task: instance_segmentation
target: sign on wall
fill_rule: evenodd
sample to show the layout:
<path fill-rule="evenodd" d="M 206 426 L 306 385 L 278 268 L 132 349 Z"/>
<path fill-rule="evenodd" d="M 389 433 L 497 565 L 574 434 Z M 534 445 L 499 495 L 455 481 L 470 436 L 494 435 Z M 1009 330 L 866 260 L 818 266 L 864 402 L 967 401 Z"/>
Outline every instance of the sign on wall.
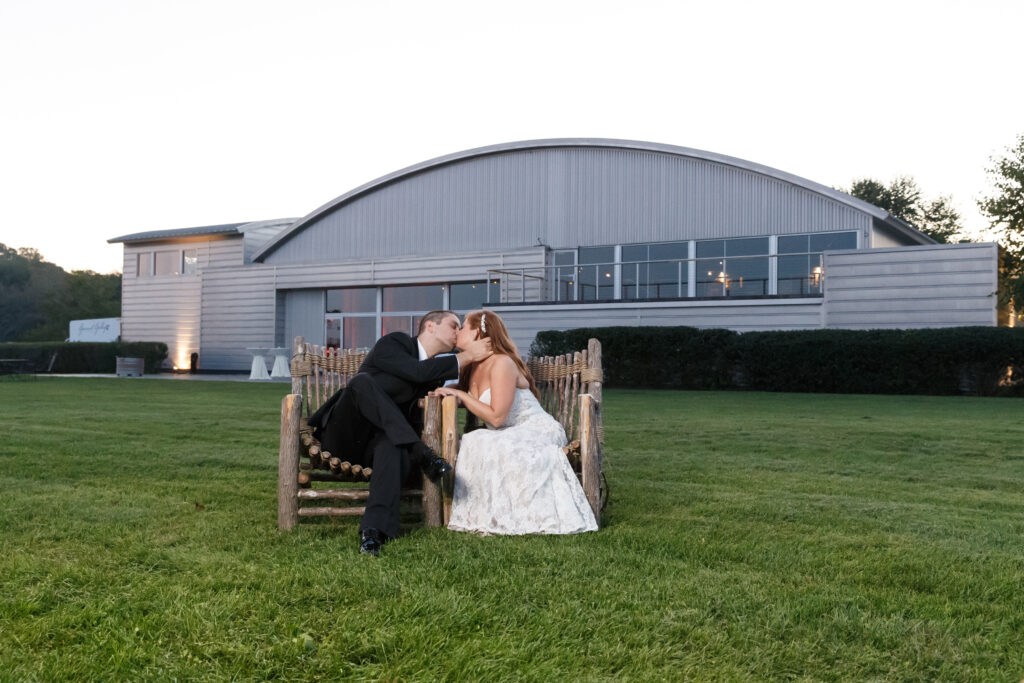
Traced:
<path fill-rule="evenodd" d="M 120 318 L 104 318 L 100 319 L 74 320 L 69 322 L 69 336 L 67 341 L 74 342 L 112 342 L 117 341 L 120 335 Z"/>

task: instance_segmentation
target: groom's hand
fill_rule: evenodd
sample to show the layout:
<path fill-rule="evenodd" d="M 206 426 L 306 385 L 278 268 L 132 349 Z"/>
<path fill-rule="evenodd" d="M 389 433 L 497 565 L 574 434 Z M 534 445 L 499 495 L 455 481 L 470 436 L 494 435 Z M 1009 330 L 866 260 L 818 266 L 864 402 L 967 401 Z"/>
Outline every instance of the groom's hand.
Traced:
<path fill-rule="evenodd" d="M 473 341 L 466 345 L 466 348 L 461 350 L 458 354 L 458 360 L 461 367 L 468 363 L 478 362 L 487 358 L 493 353 L 491 342 L 490 338 L 484 338 Z"/>

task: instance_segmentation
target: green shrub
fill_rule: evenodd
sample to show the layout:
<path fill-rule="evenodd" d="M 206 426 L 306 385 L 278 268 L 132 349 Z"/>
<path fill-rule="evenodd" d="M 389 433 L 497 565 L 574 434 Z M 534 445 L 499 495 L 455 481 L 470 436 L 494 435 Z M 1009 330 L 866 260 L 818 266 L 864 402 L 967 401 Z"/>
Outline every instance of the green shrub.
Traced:
<path fill-rule="evenodd" d="M 76 373 L 115 373 L 117 357 L 141 357 L 145 359 L 145 373 L 157 373 L 167 356 L 167 345 L 161 342 L 10 342 L 0 344 L 0 358 L 22 358 L 28 360 L 33 372 Z"/>
<path fill-rule="evenodd" d="M 971 327 L 905 330 L 814 330 L 735 333 L 727 330 L 680 327 L 611 327 L 539 332 L 530 352 L 536 355 L 555 355 L 585 347 L 589 337 L 601 339 L 605 381 L 608 386 L 690 389 L 729 388 L 771 391 L 885 394 L 925 394 L 1024 395 L 1024 328 Z M 1014 383 L 1006 383 L 1007 369 L 1012 369 Z"/>

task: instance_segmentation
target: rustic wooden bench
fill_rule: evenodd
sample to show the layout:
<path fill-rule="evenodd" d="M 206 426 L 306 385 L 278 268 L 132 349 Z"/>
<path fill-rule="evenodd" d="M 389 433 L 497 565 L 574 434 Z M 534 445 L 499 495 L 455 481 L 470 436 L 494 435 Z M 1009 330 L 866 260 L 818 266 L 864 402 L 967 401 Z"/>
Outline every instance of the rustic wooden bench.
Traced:
<path fill-rule="evenodd" d="M 308 416 L 355 375 L 366 356 L 366 350 L 336 349 L 307 344 L 302 337 L 296 337 L 292 349 L 291 365 L 292 391 L 282 399 L 278 481 L 278 527 L 290 531 L 302 517 L 329 517 L 362 516 L 372 470 L 349 463 L 321 449 L 307 423 Z M 556 357 L 531 359 L 528 364 L 541 394 L 542 404 L 563 426 L 571 443 L 564 449 L 580 479 L 598 521 L 608 492 L 602 469 L 601 385 L 601 349 L 599 341 L 591 338 L 587 350 Z M 426 397 L 420 402 L 424 413 L 422 440 L 448 461 L 457 467 L 458 436 L 458 410 L 455 397 Z M 420 489 L 403 489 L 403 512 L 421 513 L 424 526 L 435 527 L 448 523 L 452 494 L 423 476 Z"/>

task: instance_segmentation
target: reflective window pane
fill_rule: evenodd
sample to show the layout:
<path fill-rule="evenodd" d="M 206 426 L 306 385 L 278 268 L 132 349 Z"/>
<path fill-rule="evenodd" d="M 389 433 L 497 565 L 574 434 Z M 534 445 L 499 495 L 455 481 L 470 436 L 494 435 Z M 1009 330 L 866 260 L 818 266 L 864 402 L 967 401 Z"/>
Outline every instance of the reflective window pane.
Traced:
<path fill-rule="evenodd" d="M 623 263 L 644 261 L 648 260 L 648 245 L 644 244 L 645 245 L 624 245 L 621 250 L 621 260 Z"/>
<path fill-rule="evenodd" d="M 809 259 L 808 255 L 801 254 L 799 255 L 786 255 L 778 257 L 777 278 L 777 294 L 782 295 L 799 295 L 808 293 L 808 289 L 810 269 L 808 265 Z"/>
<path fill-rule="evenodd" d="M 581 247 L 579 250 L 579 258 L 578 263 L 585 264 L 610 263 L 614 261 L 614 247 Z"/>
<path fill-rule="evenodd" d="M 769 264 L 767 256 L 758 258 L 732 258 L 726 260 L 726 290 L 728 296 L 762 296 L 768 293 Z"/>
<path fill-rule="evenodd" d="M 155 275 L 176 275 L 180 274 L 180 252 L 176 250 L 172 251 L 160 251 L 155 253 L 154 271 Z"/>
<path fill-rule="evenodd" d="M 725 244 L 724 240 L 707 240 L 696 242 L 696 257 L 701 258 L 720 257 L 725 255 Z"/>
<path fill-rule="evenodd" d="M 397 286 L 383 288 L 383 312 L 398 312 L 402 311 L 415 312 L 425 312 L 441 309 L 443 305 L 443 296 L 444 286 L 439 284 L 431 285 Z"/>
<path fill-rule="evenodd" d="M 716 297 L 725 295 L 725 288 L 726 274 L 724 269 L 725 265 L 724 260 L 702 260 L 697 262 L 696 268 L 697 272 L 696 283 L 696 297 Z"/>
<path fill-rule="evenodd" d="M 325 345 L 329 347 L 339 347 L 341 344 L 341 337 L 340 333 L 341 325 L 341 318 L 332 317 L 326 318 L 325 327 Z"/>
<path fill-rule="evenodd" d="M 653 263 L 649 266 L 648 290 L 645 298 L 676 298 L 687 295 L 687 280 L 688 268 L 686 263 L 681 261 Z"/>
<path fill-rule="evenodd" d="M 575 265 L 576 259 L 576 250 L 563 250 L 553 252 L 552 257 L 552 265 Z"/>
<path fill-rule="evenodd" d="M 649 245 L 649 257 L 651 261 L 678 259 L 688 259 L 689 246 L 687 242 L 670 242 L 668 243 L 656 243 Z"/>
<path fill-rule="evenodd" d="M 825 233 L 810 235 L 809 240 L 809 251 L 814 252 L 819 252 L 828 250 L 851 249 L 856 249 L 856 232 L 838 232 L 836 233 Z"/>
<path fill-rule="evenodd" d="M 576 267 L 561 267 L 553 270 L 552 274 L 551 289 L 551 301 L 571 301 L 576 299 Z"/>
<path fill-rule="evenodd" d="M 614 298 L 614 265 L 582 265 L 577 267 L 579 287 L 579 299 L 584 300 L 605 300 Z"/>
<path fill-rule="evenodd" d="M 725 241 L 725 256 L 733 256 L 764 255 L 768 254 L 768 237 L 758 237 L 756 238 L 749 238 L 731 239 Z"/>
<path fill-rule="evenodd" d="M 786 236 L 779 236 L 777 242 L 777 250 L 779 254 L 787 254 L 806 253 L 808 250 L 808 235 L 788 235 Z"/>
<path fill-rule="evenodd" d="M 469 283 L 457 283 L 450 285 L 449 294 L 449 309 L 458 312 L 467 312 L 482 308 L 487 296 L 486 285 L 485 281 Z"/>
<path fill-rule="evenodd" d="M 407 333 L 414 336 L 415 331 L 412 325 L 414 319 L 418 321 L 419 316 L 382 316 L 382 335 L 386 335 L 390 333 L 398 331 Z"/>
<path fill-rule="evenodd" d="M 343 323 L 343 348 L 367 348 L 372 347 L 376 339 L 376 317 L 347 316 L 342 319 Z"/>
<path fill-rule="evenodd" d="M 142 252 L 137 255 L 137 277 L 148 277 L 152 275 L 152 252 Z"/>
<path fill-rule="evenodd" d="M 648 264 L 644 263 L 629 262 L 625 262 L 620 266 L 621 278 L 621 291 L 623 299 L 631 299 L 646 298 L 646 288 Z M 623 247 L 623 255 L 627 248 Z"/>
<path fill-rule="evenodd" d="M 183 273 L 186 275 L 195 275 L 197 272 L 197 264 L 198 262 L 196 249 L 185 249 L 183 252 Z"/>
<path fill-rule="evenodd" d="M 377 304 L 375 286 L 365 288 L 355 288 L 331 289 L 327 290 L 327 312 L 358 313 L 371 313 L 376 312 Z"/>

